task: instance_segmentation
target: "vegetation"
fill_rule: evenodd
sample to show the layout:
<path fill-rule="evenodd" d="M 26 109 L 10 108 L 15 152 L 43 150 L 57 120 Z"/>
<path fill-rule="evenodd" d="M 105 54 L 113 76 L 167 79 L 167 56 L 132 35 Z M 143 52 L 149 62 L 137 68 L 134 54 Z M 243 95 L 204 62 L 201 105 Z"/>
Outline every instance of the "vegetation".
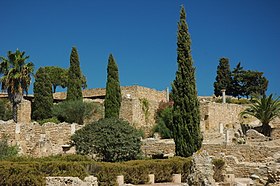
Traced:
<path fill-rule="evenodd" d="M 8 100 L 4 99 L 1 99 L 0 102 L 0 120 L 2 120 L 6 121 L 12 119 L 13 117 L 11 105 L 9 104 Z"/>
<path fill-rule="evenodd" d="M 97 154 L 99 158 L 103 161 L 110 162 L 125 161 L 137 159 L 140 153 L 140 149 L 141 141 L 140 142 L 141 135 L 139 131 L 134 128 L 127 122 L 119 119 L 113 118 L 106 118 L 87 125 L 83 128 L 77 131 L 72 137 L 77 153 L 85 155 L 86 154 Z"/>
<path fill-rule="evenodd" d="M 51 81 L 53 88 L 53 93 L 57 92 L 56 91 L 56 88 L 59 86 L 63 88 L 65 88 L 67 87 L 68 79 L 68 69 L 60 68 L 62 67 L 52 66 L 47 66 L 45 68 L 51 79 Z M 86 78 L 83 74 L 81 78 L 82 87 L 84 90 L 87 86 Z"/>
<path fill-rule="evenodd" d="M 74 100 L 76 101 L 65 101 L 54 105 L 52 112 L 53 117 L 56 117 L 60 122 L 64 122 L 73 123 L 83 124 L 83 122 L 84 118 L 89 116 L 93 110 L 92 111 L 93 108 L 92 103 L 83 103 L 85 102 L 78 100 Z"/>
<path fill-rule="evenodd" d="M 6 136 L 2 136 L 2 139 L 0 139 L 0 160 L 16 156 L 17 155 L 19 151 L 18 146 L 12 146 L 14 145 L 10 146 L 8 144 L 8 137 Z"/>
<path fill-rule="evenodd" d="M 174 138 L 173 137 L 172 130 L 173 120 L 172 113 L 173 107 L 171 103 L 169 101 L 168 103 L 160 102 L 159 107 L 156 114 L 156 124 L 154 128 L 153 129 L 153 133 L 157 132 L 158 133 L 160 134 L 161 138 L 166 139 Z"/>
<path fill-rule="evenodd" d="M 173 173 L 174 174 L 182 173 L 182 179 L 185 180 L 190 171 L 191 163 L 191 158 L 178 158 L 178 157 L 162 160 L 140 160 L 118 163 L 109 163 L 92 161 L 83 156 L 73 155 L 68 155 L 66 156 L 58 156 L 42 158 L 22 158 L 22 157 L 10 159 L 7 161 L 2 161 L 0 164 L 0 185 L 45 185 L 45 177 L 50 176 L 76 176 L 82 179 L 90 174 L 97 176 L 98 180 L 100 186 L 116 185 L 116 175 L 124 175 L 125 181 L 126 183 L 139 184 L 148 183 L 148 174 L 155 174 L 155 181 L 159 183 L 162 182 L 171 182 Z"/>
<path fill-rule="evenodd" d="M 188 27 L 186 21 L 186 16 L 184 7 L 182 7 L 180 14 L 180 21 L 178 25 L 177 42 L 177 57 L 178 69 L 176 73 L 176 77 L 172 85 L 172 100 L 174 101 L 173 112 L 173 126 L 172 131 L 174 136 L 176 151 L 176 155 L 184 157 L 190 156 L 195 152 L 201 148 L 202 142 L 202 136 L 200 130 L 200 123 L 199 102 L 197 96 L 196 84 L 195 77 L 195 69 L 193 66 L 193 62 L 190 47 L 191 43 L 190 36 L 188 32 Z"/>
<path fill-rule="evenodd" d="M 273 99 L 273 95 L 272 94 L 268 96 L 264 95 L 260 98 L 253 97 L 251 106 L 242 112 L 241 113 L 242 116 L 246 115 L 250 115 L 255 117 L 260 120 L 262 124 L 262 128 L 261 132 L 265 135 L 269 137 L 271 136 L 271 128 L 269 124 L 272 120 L 278 116 L 280 116 L 280 104 L 279 97 Z"/>
<path fill-rule="evenodd" d="M 12 104 L 13 112 L 13 119 L 16 123 L 17 121 L 17 109 L 18 105 L 22 100 L 24 92 L 27 94 L 28 90 L 31 80 L 31 76 L 33 72 L 34 68 L 34 66 L 32 62 L 26 62 L 27 59 L 28 61 L 29 56 L 25 56 L 25 52 L 21 52 L 17 49 L 14 53 L 10 51 L 8 51 L 7 58 L 3 57 L 1 57 L 0 68 L 0 75 L 3 75 L 0 79 L 1 85 L 2 90 L 6 90 L 8 94 L 10 100 Z"/>
<path fill-rule="evenodd" d="M 63 88 L 67 87 L 68 77 L 68 73 L 67 69 L 62 68 L 55 66 L 48 66 L 44 68 L 48 74 L 50 78 L 51 83 L 53 88 L 53 93 L 57 92 L 56 91 L 56 88 L 59 86 Z"/>
<path fill-rule="evenodd" d="M 35 75 L 34 90 L 34 99 L 32 111 L 32 118 L 35 120 L 42 120 L 53 117 L 52 116 L 52 112 L 53 103 L 52 86 L 49 75 L 47 73 L 45 69 L 46 68 L 40 67 L 36 73 Z"/>
<path fill-rule="evenodd" d="M 149 109 L 149 105 L 150 107 L 149 101 L 145 98 L 141 99 L 139 99 L 141 103 L 143 114 L 144 112 L 145 120 L 146 125 L 147 124 L 149 119 L 150 114 Z"/>
<path fill-rule="evenodd" d="M 82 75 L 81 74 L 79 58 L 77 50 L 75 47 L 72 47 L 72 49 L 70 57 L 70 67 L 68 73 L 67 93 L 67 100 L 72 101 L 78 100 L 82 100 L 82 83 L 81 79 Z"/>
<path fill-rule="evenodd" d="M 213 177 L 216 182 L 221 182 L 225 179 L 223 179 L 225 166 L 225 161 L 221 159 L 213 159 L 212 162 L 214 166 L 214 173 Z"/>
<path fill-rule="evenodd" d="M 121 103 L 121 93 L 120 84 L 119 80 L 118 67 L 114 59 L 112 54 L 110 54 L 108 61 L 107 74 L 106 93 L 104 105 L 105 107 L 105 118 L 119 118 L 119 115 Z"/>
<path fill-rule="evenodd" d="M 264 95 L 267 89 L 268 85 L 268 80 L 263 76 L 263 72 L 254 71 L 248 70 L 244 70 L 240 63 L 239 62 L 235 68 L 234 68 L 232 72 L 230 71 L 229 60 L 226 58 L 221 58 L 217 70 L 216 82 L 214 84 L 214 93 L 217 97 L 221 95 L 221 89 L 226 89 L 226 94 L 229 95 L 240 98 L 241 97 L 248 97 L 254 95 L 252 94 Z"/>
<path fill-rule="evenodd" d="M 231 95 L 230 91 L 231 91 L 232 84 L 231 73 L 230 69 L 229 60 L 226 58 L 221 58 L 219 62 L 219 64 L 217 68 L 217 72 L 216 81 L 214 84 L 214 94 L 217 96 L 221 96 L 222 94 L 221 90 L 224 89 L 226 89 L 228 95 Z"/>

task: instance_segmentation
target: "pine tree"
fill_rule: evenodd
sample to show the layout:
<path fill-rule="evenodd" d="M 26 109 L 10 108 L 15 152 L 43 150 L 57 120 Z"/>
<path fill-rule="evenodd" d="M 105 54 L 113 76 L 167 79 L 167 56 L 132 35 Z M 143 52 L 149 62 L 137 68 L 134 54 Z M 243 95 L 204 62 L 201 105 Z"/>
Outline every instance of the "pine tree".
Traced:
<path fill-rule="evenodd" d="M 70 57 L 70 67 L 68 73 L 67 93 L 67 100 L 72 100 L 70 101 L 78 100 L 82 100 L 82 87 L 81 74 L 79 58 L 77 50 L 75 47 L 72 47 L 72 49 Z"/>
<path fill-rule="evenodd" d="M 221 90 L 223 89 L 227 89 L 226 90 L 227 95 L 232 95 L 232 83 L 230 67 L 229 63 L 229 59 L 227 58 L 222 58 L 219 60 L 219 64 L 217 68 L 217 72 L 216 81 L 214 84 L 214 94 L 217 96 L 221 96 L 222 94 Z"/>
<path fill-rule="evenodd" d="M 106 93 L 104 107 L 105 105 L 105 118 L 119 118 L 119 114 L 121 103 L 121 93 L 120 84 L 119 80 L 118 67 L 114 59 L 112 54 L 110 54 L 108 62 L 107 73 Z"/>
<path fill-rule="evenodd" d="M 193 63 L 190 46 L 191 46 L 191 41 L 190 36 L 188 32 L 188 27 L 186 21 L 186 15 L 184 7 L 182 7 L 180 13 L 180 20 L 178 24 L 177 43 L 177 57 L 178 69 L 176 73 L 176 77 L 172 85 L 172 98 L 174 102 L 173 113 L 173 131 L 175 143 L 176 151 L 176 155 L 184 157 L 190 156 L 195 152 L 201 148 L 202 142 L 202 136 L 200 130 L 200 119 L 199 102 L 197 96 L 196 84 L 195 75 L 195 68 L 193 67 Z"/>
<path fill-rule="evenodd" d="M 41 68 L 39 68 L 37 72 L 36 71 L 34 86 L 34 99 L 32 111 L 32 118 L 35 120 L 41 120 L 46 119 L 52 117 L 51 112 L 53 104 L 52 88 L 52 84 L 51 83 L 50 78 L 46 71 L 42 66 Z"/>

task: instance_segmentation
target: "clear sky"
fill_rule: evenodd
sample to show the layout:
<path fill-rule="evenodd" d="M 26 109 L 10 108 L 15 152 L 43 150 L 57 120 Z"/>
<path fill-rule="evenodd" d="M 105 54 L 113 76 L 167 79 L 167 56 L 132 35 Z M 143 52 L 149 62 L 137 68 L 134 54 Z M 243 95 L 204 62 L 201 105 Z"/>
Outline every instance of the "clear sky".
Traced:
<path fill-rule="evenodd" d="M 105 87 L 106 81 L 106 71 L 109 53 L 113 53 L 119 68 L 120 81 L 122 86 L 139 85 L 162 90 L 169 86 L 174 79 L 177 68 L 176 40 L 177 24 L 179 17 L 180 6 L 184 4 L 187 14 L 187 21 L 192 41 L 192 54 L 196 71 L 197 86 L 199 95 L 212 95 L 218 62 L 220 57 L 229 57 L 231 68 L 235 67 L 239 61 L 245 69 L 262 71 L 269 82 L 268 93 L 280 94 L 280 0 L 274 0 L 130 0 L 4 0 L 0 0 L 0 56 L 6 56 L 7 51 L 19 49 L 25 51 L 37 69 L 42 66 L 59 66 L 65 68 L 69 68 L 69 59 L 72 46 L 76 46 L 79 53 L 81 69 L 87 78 L 89 88 Z"/>

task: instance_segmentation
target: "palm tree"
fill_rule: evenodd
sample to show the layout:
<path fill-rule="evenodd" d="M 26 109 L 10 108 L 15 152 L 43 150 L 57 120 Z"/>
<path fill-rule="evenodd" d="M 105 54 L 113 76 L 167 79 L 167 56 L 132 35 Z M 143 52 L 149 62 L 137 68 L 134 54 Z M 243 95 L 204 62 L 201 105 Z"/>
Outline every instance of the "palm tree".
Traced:
<path fill-rule="evenodd" d="M 17 121 L 17 109 L 18 105 L 22 100 L 24 92 L 27 94 L 28 90 L 29 85 L 30 87 L 31 77 L 32 73 L 33 75 L 34 68 L 34 64 L 31 62 L 26 63 L 26 60 L 30 57 L 28 56 L 24 56 L 26 52 L 21 52 L 17 49 L 13 54 L 11 51 L 8 51 L 7 58 L 3 57 L 0 58 L 1 62 L 0 63 L 0 75 L 1 75 L 0 79 L 1 87 L 2 90 L 6 90 L 8 94 L 8 96 L 13 106 L 13 118 L 16 123 Z"/>
<path fill-rule="evenodd" d="M 271 135 L 271 128 L 269 124 L 272 120 L 278 116 L 280 116 L 280 103 L 279 99 L 280 97 L 273 99 L 273 95 L 271 93 L 268 97 L 265 95 L 264 95 L 260 98 L 256 98 L 255 96 L 252 100 L 252 105 L 239 114 L 241 114 L 241 116 L 246 115 L 250 115 L 255 117 L 261 121 L 262 125 L 262 130 L 261 132 L 265 135 L 270 137 Z"/>

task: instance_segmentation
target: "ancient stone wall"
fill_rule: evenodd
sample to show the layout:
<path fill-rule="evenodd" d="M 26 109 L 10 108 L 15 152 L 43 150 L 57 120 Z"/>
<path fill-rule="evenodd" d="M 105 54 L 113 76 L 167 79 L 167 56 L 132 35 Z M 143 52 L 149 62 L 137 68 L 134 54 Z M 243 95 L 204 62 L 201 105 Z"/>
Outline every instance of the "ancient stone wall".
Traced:
<path fill-rule="evenodd" d="M 37 123 L 15 123 L 11 121 L 6 122 L 2 122 L 0 125 L 0 139 L 4 135 L 9 135 L 9 143 L 15 145 L 19 145 L 20 149 L 20 154 L 31 155 L 36 157 L 47 156 L 56 154 L 60 154 L 64 153 L 62 147 L 64 144 L 68 148 L 67 144 L 69 144 L 70 140 L 70 136 L 77 130 L 83 126 L 77 124 L 73 124 L 61 123 L 62 124 L 47 123 L 41 126 Z M 74 149 L 70 149 L 69 153 L 75 153 Z"/>
<path fill-rule="evenodd" d="M 175 154 L 175 143 L 173 139 L 161 139 L 149 138 L 147 139 L 143 139 L 141 149 L 143 153 L 146 157 L 152 157 L 153 155 L 157 155 L 162 154 L 168 156 L 174 156 Z"/>
<path fill-rule="evenodd" d="M 17 121 L 20 123 L 29 123 L 31 120 L 31 102 L 27 100 L 23 99 L 22 99 L 21 103 L 18 105 L 17 114 Z"/>
<path fill-rule="evenodd" d="M 226 104 L 218 103 L 213 103 L 209 102 L 211 103 L 201 103 L 200 107 L 201 117 L 201 123 L 202 131 L 207 132 L 219 132 L 220 124 L 221 124 L 225 127 L 232 128 L 231 126 L 235 125 L 237 123 L 241 123 L 241 119 L 239 115 L 240 112 L 244 110 L 247 106 L 245 105 L 230 104 L 224 103 Z"/>

